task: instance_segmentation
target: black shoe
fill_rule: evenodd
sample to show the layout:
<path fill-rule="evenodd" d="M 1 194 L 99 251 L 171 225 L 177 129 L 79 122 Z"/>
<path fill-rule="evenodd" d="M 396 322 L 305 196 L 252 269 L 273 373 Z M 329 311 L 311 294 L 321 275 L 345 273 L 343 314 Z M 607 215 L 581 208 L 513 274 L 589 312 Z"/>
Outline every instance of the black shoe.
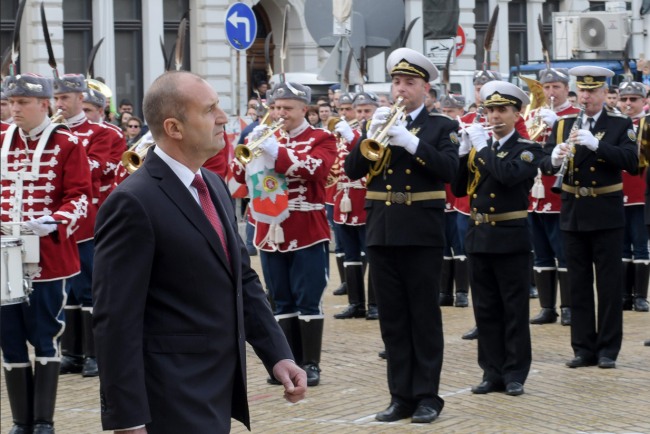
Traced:
<path fill-rule="evenodd" d="M 469 306 L 468 299 L 468 294 L 466 293 L 458 293 L 457 291 L 456 296 L 455 307 L 467 307 Z"/>
<path fill-rule="evenodd" d="M 439 303 L 440 301 L 440 306 L 453 306 L 454 304 L 454 298 L 453 294 L 440 294 Z"/>
<path fill-rule="evenodd" d="M 54 429 L 53 424 L 36 424 L 34 427 L 33 434 L 55 434 L 55 430 Z"/>
<path fill-rule="evenodd" d="M 282 382 L 281 382 L 274 377 L 274 376 L 271 375 L 267 377 L 267 383 L 271 385 L 282 385 Z"/>
<path fill-rule="evenodd" d="M 462 339 L 467 340 L 473 340 L 478 339 L 478 330 L 476 326 L 468 332 L 463 335 L 462 334 Z"/>
<path fill-rule="evenodd" d="M 561 325 L 564 326 L 570 326 L 571 324 L 571 309 L 568 307 L 565 307 L 561 308 Z"/>
<path fill-rule="evenodd" d="M 366 317 L 367 312 L 364 305 L 356 304 L 353 305 L 351 304 L 342 312 L 335 314 L 333 318 L 340 319 L 362 318 Z"/>
<path fill-rule="evenodd" d="M 375 417 L 376 421 L 387 422 L 392 422 L 407 418 L 413 416 L 413 409 L 404 405 L 394 402 L 385 410 L 378 413 Z"/>
<path fill-rule="evenodd" d="M 10 434 L 32 434 L 33 432 L 33 426 L 15 425 L 14 425 L 9 433 Z"/>
<path fill-rule="evenodd" d="M 376 305 L 368 305 L 368 310 L 366 316 L 366 320 L 377 320 L 379 319 L 378 310 Z"/>
<path fill-rule="evenodd" d="M 598 367 L 602 369 L 612 369 L 616 368 L 616 362 L 613 360 L 606 357 L 601 357 L 598 362 Z"/>
<path fill-rule="evenodd" d="M 64 356 L 61 358 L 60 373 L 61 375 L 68 374 L 77 374 L 82 372 L 83 368 L 83 358 L 79 356 Z"/>
<path fill-rule="evenodd" d="M 650 340 L 646 340 L 648 341 L 645 341 L 644 346 L 646 346 L 650 347 Z"/>
<path fill-rule="evenodd" d="M 477 394 L 486 394 L 494 392 L 500 392 L 504 391 L 503 385 L 490 381 L 484 381 L 478 385 L 471 388 L 472 393 Z"/>
<path fill-rule="evenodd" d="M 577 368 L 584 367 L 595 366 L 595 363 L 590 362 L 586 360 L 581 356 L 578 356 L 573 359 L 567 362 L 566 361 L 566 366 L 570 368 Z"/>
<path fill-rule="evenodd" d="M 537 289 L 535 286 L 531 285 L 530 287 L 529 294 L 529 298 L 534 299 L 538 298 L 539 297 Z"/>
<path fill-rule="evenodd" d="M 320 373 L 321 371 L 318 365 L 312 364 L 302 366 L 302 368 L 307 374 L 307 386 L 310 387 L 318 386 L 320 379 Z"/>
<path fill-rule="evenodd" d="M 649 312 L 648 297 L 648 291 L 650 284 L 650 266 L 642 263 L 634 263 L 635 273 L 634 302 L 634 310 L 640 312 Z"/>
<path fill-rule="evenodd" d="M 429 406 L 427 405 L 420 405 L 413 414 L 411 420 L 412 423 L 431 423 L 436 420 L 438 416 L 438 412 Z"/>
<path fill-rule="evenodd" d="M 386 350 L 383 350 L 378 353 L 378 357 L 382 358 L 382 359 L 386 360 L 387 356 L 386 355 Z"/>
<path fill-rule="evenodd" d="M 521 383 L 515 382 L 511 382 L 507 384 L 506 389 L 506 395 L 512 396 L 516 396 L 524 394 L 524 387 Z"/>
<path fill-rule="evenodd" d="M 625 311 L 632 311 L 634 306 L 634 301 L 632 297 L 623 296 L 623 306 L 622 310 Z"/>
<path fill-rule="evenodd" d="M 248 255 L 251 256 L 257 256 L 258 254 L 258 252 L 256 248 L 252 247 L 251 248 L 247 248 Z"/>
<path fill-rule="evenodd" d="M 548 324 L 557 322 L 558 315 L 555 308 L 542 308 L 538 315 L 530 319 L 530 324 L 536 324 L 534 325 L 544 324 Z"/>
<path fill-rule="evenodd" d="M 635 297 L 634 300 L 634 310 L 638 312 L 648 312 L 650 307 L 648 304 L 648 301 L 644 298 L 639 297 Z"/>
<path fill-rule="evenodd" d="M 82 375 L 84 377 L 95 377 L 99 376 L 96 358 L 92 357 L 86 357 L 83 364 Z"/>
<path fill-rule="evenodd" d="M 337 296 L 346 295 L 347 295 L 347 287 L 345 282 L 343 282 L 335 291 L 334 289 L 333 295 Z"/>

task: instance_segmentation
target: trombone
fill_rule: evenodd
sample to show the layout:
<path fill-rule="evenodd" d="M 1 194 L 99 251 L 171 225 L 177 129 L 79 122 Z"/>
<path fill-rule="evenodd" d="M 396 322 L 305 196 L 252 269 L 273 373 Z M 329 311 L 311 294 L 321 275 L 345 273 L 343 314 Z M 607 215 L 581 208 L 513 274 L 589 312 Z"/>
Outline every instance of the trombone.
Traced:
<path fill-rule="evenodd" d="M 382 126 L 374 133 L 372 137 L 367 138 L 361 142 L 360 149 L 361 152 L 364 157 L 372 161 L 377 161 L 381 159 L 390 141 L 390 137 L 388 134 L 389 129 L 398 121 L 396 120 L 405 118 L 405 112 L 406 107 L 402 105 L 403 97 L 399 97 L 393 106 L 383 126 Z"/>
<path fill-rule="evenodd" d="M 246 144 L 238 145 L 235 149 L 235 156 L 241 163 L 245 165 L 251 162 L 253 158 L 263 154 L 263 149 L 257 149 L 262 143 L 284 127 L 284 119 L 280 119 L 276 122 L 274 122 L 264 134 L 258 138 Z M 285 136 L 282 132 L 281 137 Z"/>
<path fill-rule="evenodd" d="M 131 146 L 127 151 L 123 153 L 121 160 L 122 164 L 129 174 L 131 174 L 134 172 L 142 165 L 147 152 L 150 146 L 154 144 L 153 142 L 149 144 L 140 151 L 135 151 L 142 140 L 141 137 L 136 143 Z"/>

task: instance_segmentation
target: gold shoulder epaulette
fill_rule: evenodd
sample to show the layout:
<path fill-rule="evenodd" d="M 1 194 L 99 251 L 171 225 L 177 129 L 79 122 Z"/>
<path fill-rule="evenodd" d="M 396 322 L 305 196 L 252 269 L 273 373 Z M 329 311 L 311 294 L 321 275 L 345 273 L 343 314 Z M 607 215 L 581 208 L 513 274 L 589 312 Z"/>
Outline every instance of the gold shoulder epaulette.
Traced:
<path fill-rule="evenodd" d="M 449 116 L 442 113 L 440 113 L 430 112 L 429 116 L 437 116 L 444 117 L 448 119 L 453 121 L 454 119 Z"/>
<path fill-rule="evenodd" d="M 521 137 L 518 140 L 518 142 L 522 143 L 531 144 L 537 144 L 537 142 Z"/>
<path fill-rule="evenodd" d="M 627 115 L 622 113 L 614 112 L 607 111 L 607 115 L 612 117 L 627 118 L 629 117 Z"/>
<path fill-rule="evenodd" d="M 570 114 L 564 115 L 558 118 L 559 119 L 565 119 L 576 118 L 578 114 L 579 113 L 573 113 L 575 114 Z"/>

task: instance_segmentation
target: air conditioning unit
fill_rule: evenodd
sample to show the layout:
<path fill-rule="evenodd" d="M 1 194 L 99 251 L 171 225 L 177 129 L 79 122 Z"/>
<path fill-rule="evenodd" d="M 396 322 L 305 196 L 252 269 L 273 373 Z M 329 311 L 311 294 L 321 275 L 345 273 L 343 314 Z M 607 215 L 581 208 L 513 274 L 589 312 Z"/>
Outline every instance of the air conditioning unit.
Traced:
<path fill-rule="evenodd" d="M 578 25 L 580 20 L 579 15 L 575 12 L 553 12 L 553 40 L 554 50 L 553 58 L 557 60 L 568 60 L 574 58 L 574 53 L 579 50 L 579 46 L 578 41 L 579 37 L 578 32 Z"/>
<path fill-rule="evenodd" d="M 628 12 L 590 12 L 579 15 L 578 31 L 579 51 L 623 51 L 628 38 L 630 34 L 628 18 Z"/>

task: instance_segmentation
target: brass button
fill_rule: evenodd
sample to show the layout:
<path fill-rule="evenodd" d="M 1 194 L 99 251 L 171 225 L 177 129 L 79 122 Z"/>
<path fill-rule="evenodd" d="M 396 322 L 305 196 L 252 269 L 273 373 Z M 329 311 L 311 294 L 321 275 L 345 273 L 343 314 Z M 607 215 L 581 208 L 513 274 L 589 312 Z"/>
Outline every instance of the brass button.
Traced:
<path fill-rule="evenodd" d="M 490 196 L 491 198 L 495 198 L 495 194 L 493 193 L 491 193 Z"/>
<path fill-rule="evenodd" d="M 426 162 L 422 161 L 422 165 L 426 165 Z"/>
<path fill-rule="evenodd" d="M 579 170 L 580 169 L 576 167 L 574 170 L 576 171 L 574 172 L 578 172 Z"/>
<path fill-rule="evenodd" d="M 477 221 L 475 221 L 475 225 L 479 226 L 477 225 L 481 224 Z"/>
<path fill-rule="evenodd" d="M 596 181 L 592 181 L 592 185 L 596 185 L 597 184 Z"/>
<path fill-rule="evenodd" d="M 494 226 L 496 225 L 496 222 L 491 222 L 491 225 Z"/>
<path fill-rule="evenodd" d="M 592 172 L 595 171 L 595 167 L 591 167 L 590 169 Z"/>
<path fill-rule="evenodd" d="M 388 169 L 387 173 L 388 171 L 388 174 L 393 174 L 393 170 L 392 169 Z"/>
<path fill-rule="evenodd" d="M 411 174 L 411 170 L 410 169 L 406 169 L 406 174 Z"/>
<path fill-rule="evenodd" d="M 391 202 L 389 201 L 387 201 L 385 202 L 386 206 L 390 206 L 391 204 Z"/>
<path fill-rule="evenodd" d="M 595 194 L 591 195 L 595 198 L 597 197 L 597 194 Z"/>
<path fill-rule="evenodd" d="M 575 181 L 575 185 L 579 185 L 579 181 Z"/>
<path fill-rule="evenodd" d="M 408 201 L 407 200 L 406 205 L 410 206 L 412 203 L 411 201 Z"/>
<path fill-rule="evenodd" d="M 386 188 L 387 190 L 391 190 L 392 188 L 392 186 L 391 185 L 387 185 Z"/>
<path fill-rule="evenodd" d="M 473 198 L 477 198 L 477 194 L 473 194 Z"/>
<path fill-rule="evenodd" d="M 547 171 L 547 174 L 550 175 L 551 175 L 551 171 Z"/>
<path fill-rule="evenodd" d="M 477 208 L 474 208 L 473 211 L 476 212 L 477 212 Z"/>
<path fill-rule="evenodd" d="M 409 191 L 411 190 L 411 187 L 410 186 L 406 186 L 406 190 Z"/>
<path fill-rule="evenodd" d="M 574 196 L 577 198 L 581 197 L 577 194 Z"/>
<path fill-rule="evenodd" d="M 495 208 L 491 207 L 490 210 L 492 212 L 496 211 L 495 210 Z"/>

